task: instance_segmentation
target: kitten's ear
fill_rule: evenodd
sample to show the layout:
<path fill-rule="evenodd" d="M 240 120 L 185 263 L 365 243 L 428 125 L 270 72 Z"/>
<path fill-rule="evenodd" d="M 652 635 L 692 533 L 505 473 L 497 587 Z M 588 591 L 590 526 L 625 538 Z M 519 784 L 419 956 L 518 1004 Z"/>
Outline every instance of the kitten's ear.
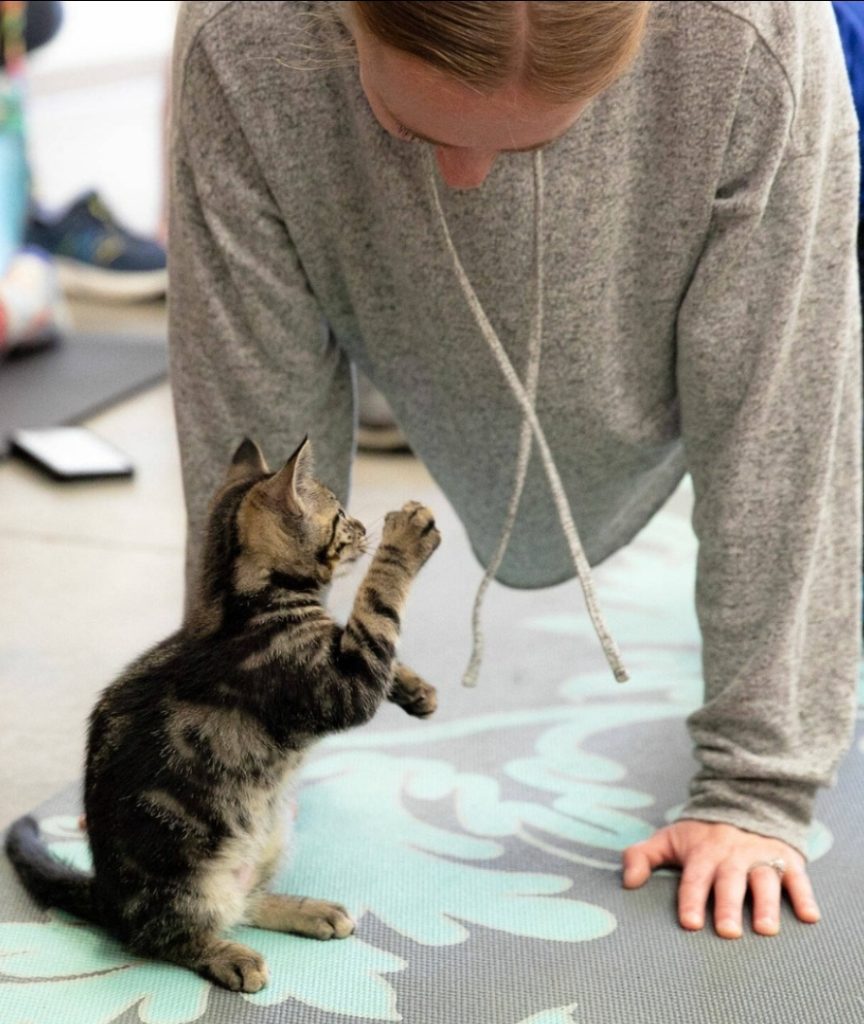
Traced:
<path fill-rule="evenodd" d="M 272 500 L 276 502 L 277 506 L 299 514 L 302 510 L 302 503 L 298 493 L 298 482 L 311 473 L 312 465 L 312 456 L 311 445 L 307 435 L 289 458 L 284 467 L 262 486 Z"/>
<path fill-rule="evenodd" d="M 307 434 L 286 462 L 286 468 L 293 464 L 295 467 L 295 474 L 298 479 L 311 475 L 313 468 L 313 458 L 312 445 Z"/>
<path fill-rule="evenodd" d="M 251 476 L 269 472 L 269 468 L 259 447 L 252 439 L 245 438 L 234 454 L 226 476 L 226 485 Z"/>

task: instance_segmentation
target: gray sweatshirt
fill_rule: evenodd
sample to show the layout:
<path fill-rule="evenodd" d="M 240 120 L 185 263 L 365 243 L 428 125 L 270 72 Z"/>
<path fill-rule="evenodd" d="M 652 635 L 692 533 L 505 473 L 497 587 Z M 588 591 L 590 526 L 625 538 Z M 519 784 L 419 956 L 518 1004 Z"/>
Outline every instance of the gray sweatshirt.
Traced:
<path fill-rule="evenodd" d="M 696 602 L 703 639 L 705 705 L 688 720 L 700 766 L 682 816 L 732 824 L 804 847 L 816 789 L 829 783 L 851 736 L 860 630 L 860 325 L 856 268 L 857 128 L 829 3 L 678 2 L 654 4 L 646 40 L 633 69 L 590 105 L 570 131 L 543 152 L 545 308 L 536 407 L 590 564 L 596 564 L 632 539 L 689 471 L 695 488 L 694 526 L 699 542 Z M 353 443 L 352 362 L 386 394 L 405 433 L 451 501 L 484 565 L 495 549 L 511 495 L 523 416 L 467 304 L 430 195 L 427 147 L 389 137 L 372 116 L 341 34 L 314 3 L 224 2 L 184 3 L 175 50 L 170 313 L 172 373 L 192 538 L 233 444 L 249 433 L 275 461 L 310 433 L 320 476 L 346 497 Z M 531 154 L 501 155 L 486 182 L 474 192 L 437 188 L 455 250 L 508 356 L 523 379 L 533 307 L 534 178 Z M 499 580 L 517 587 L 544 587 L 573 576 L 572 561 L 540 461 L 534 456 Z"/>

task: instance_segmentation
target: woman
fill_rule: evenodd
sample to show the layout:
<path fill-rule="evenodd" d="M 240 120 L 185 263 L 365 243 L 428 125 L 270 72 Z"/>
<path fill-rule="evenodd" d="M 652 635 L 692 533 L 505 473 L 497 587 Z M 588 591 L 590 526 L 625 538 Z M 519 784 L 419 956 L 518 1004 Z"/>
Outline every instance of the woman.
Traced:
<path fill-rule="evenodd" d="M 802 922 L 819 919 L 802 852 L 817 788 L 829 783 L 853 723 L 859 632 L 860 358 L 855 267 L 856 129 L 830 6 L 775 3 L 357 3 L 344 4 L 203 3 L 183 10 L 176 48 L 171 317 L 173 380 L 192 530 L 233 440 L 253 432 L 275 453 L 310 431 L 322 476 L 345 494 L 352 450 L 351 361 L 384 392 L 410 442 L 449 495 L 481 561 L 494 567 L 510 503 L 512 533 L 496 575 L 509 585 L 539 588 L 570 577 L 578 555 L 547 481 L 558 473 L 591 564 L 628 542 L 690 471 L 696 491 L 694 524 L 700 542 L 697 601 L 704 646 L 705 706 L 688 720 L 700 766 L 681 818 L 624 854 L 624 885 L 637 888 L 662 863 L 682 866 L 678 917 L 683 928 L 701 929 L 711 893 L 717 934 L 740 936 L 744 895 L 753 893 L 755 931 L 775 934 L 783 888 Z M 531 458 L 520 503 L 521 466 L 541 433 L 554 466 Z M 508 358 L 525 386 L 507 377 Z"/>

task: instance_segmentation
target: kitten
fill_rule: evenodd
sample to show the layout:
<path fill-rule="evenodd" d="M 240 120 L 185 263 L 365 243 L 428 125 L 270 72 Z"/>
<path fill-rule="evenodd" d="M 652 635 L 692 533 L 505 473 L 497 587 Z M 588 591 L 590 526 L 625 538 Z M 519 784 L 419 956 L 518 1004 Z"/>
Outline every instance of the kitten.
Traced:
<path fill-rule="evenodd" d="M 350 936 L 355 926 L 345 908 L 333 902 L 265 892 L 281 854 L 281 802 L 308 748 L 324 735 L 368 721 L 387 697 L 418 717 L 435 710 L 435 690 L 394 658 L 402 610 L 411 581 L 441 541 L 431 512 L 415 501 L 386 516 L 382 537 L 344 628 L 327 616 L 321 597 L 338 564 L 354 561 L 365 551 L 365 527 L 345 513 L 333 493 L 310 476 L 310 446 L 305 440 L 279 473 L 270 473 L 258 447 L 248 439 L 240 446 L 210 509 L 198 591 L 181 629 L 137 660 L 103 693 L 90 717 L 84 800 L 94 871 L 91 877 L 59 863 L 44 847 L 35 820 L 23 817 L 9 830 L 5 849 L 24 883 L 37 899 L 104 926 L 136 953 L 181 964 L 232 990 L 255 992 L 267 983 L 267 965 L 257 952 L 221 936 L 238 923 L 325 939 Z"/>

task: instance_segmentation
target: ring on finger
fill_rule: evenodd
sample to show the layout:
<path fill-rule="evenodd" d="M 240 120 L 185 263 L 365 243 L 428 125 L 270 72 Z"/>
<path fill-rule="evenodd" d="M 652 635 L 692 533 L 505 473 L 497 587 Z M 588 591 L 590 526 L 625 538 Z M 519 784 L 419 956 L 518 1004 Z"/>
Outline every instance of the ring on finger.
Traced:
<path fill-rule="evenodd" d="M 765 866 L 774 870 L 781 882 L 787 869 L 786 863 L 784 859 L 778 858 L 759 860 L 752 863 L 747 870 L 748 877 L 756 868 Z"/>

